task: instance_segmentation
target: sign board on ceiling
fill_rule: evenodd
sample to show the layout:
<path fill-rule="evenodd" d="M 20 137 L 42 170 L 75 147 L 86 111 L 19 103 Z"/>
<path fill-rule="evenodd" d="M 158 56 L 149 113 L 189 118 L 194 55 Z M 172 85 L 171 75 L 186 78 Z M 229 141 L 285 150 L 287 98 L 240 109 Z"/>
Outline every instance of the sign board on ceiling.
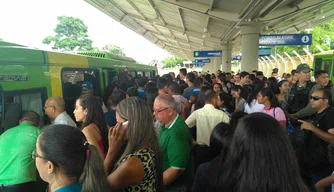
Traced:
<path fill-rule="evenodd" d="M 195 63 L 210 63 L 211 60 L 209 59 L 195 59 Z"/>
<path fill-rule="evenodd" d="M 271 48 L 260 48 L 258 52 L 258 56 L 270 56 L 271 54 Z M 242 56 L 238 55 L 234 56 L 232 56 L 232 60 L 241 60 L 242 58 Z"/>
<path fill-rule="evenodd" d="M 312 43 L 312 34 L 276 34 L 274 35 L 260 35 L 259 40 L 259 46 L 275 46 L 294 45 L 311 45 Z"/>
<path fill-rule="evenodd" d="M 271 54 L 271 48 L 259 48 L 258 55 L 259 56 L 270 56 Z"/>
<path fill-rule="evenodd" d="M 203 67 L 206 63 L 197 63 L 196 66 L 199 67 Z"/>
<path fill-rule="evenodd" d="M 222 50 L 208 50 L 204 51 L 194 51 L 194 57 L 221 57 L 222 55 Z"/>
<path fill-rule="evenodd" d="M 242 56 L 232 56 L 232 60 L 241 60 L 242 58 Z"/>

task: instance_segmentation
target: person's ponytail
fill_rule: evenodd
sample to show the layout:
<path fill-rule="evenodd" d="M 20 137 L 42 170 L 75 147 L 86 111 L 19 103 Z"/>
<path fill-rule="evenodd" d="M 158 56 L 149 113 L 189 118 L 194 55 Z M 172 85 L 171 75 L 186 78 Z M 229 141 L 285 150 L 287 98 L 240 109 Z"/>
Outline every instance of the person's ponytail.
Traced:
<path fill-rule="evenodd" d="M 98 149 L 94 146 L 89 144 L 85 156 L 86 154 L 86 161 L 82 175 L 80 177 L 79 182 L 81 183 L 82 187 L 82 191 L 87 192 L 106 192 L 110 191 L 110 188 L 107 182 L 106 175 L 103 164 L 103 160 L 99 154 Z"/>

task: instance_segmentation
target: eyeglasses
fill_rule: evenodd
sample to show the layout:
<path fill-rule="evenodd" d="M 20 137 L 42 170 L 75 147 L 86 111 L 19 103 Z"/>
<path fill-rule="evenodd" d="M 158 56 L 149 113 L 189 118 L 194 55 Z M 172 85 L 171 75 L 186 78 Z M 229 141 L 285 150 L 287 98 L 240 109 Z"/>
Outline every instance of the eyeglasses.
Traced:
<path fill-rule="evenodd" d="M 35 160 L 37 156 L 38 157 L 40 158 L 43 159 L 45 158 L 41 156 L 36 153 L 36 151 L 35 149 L 32 153 L 31 151 L 31 158 Z"/>
<path fill-rule="evenodd" d="M 159 110 L 155 110 L 153 109 L 154 114 L 155 113 L 159 113 L 168 109 L 170 108 L 166 108 Z"/>
<path fill-rule="evenodd" d="M 321 99 L 325 99 L 325 98 L 317 96 L 311 96 L 310 99 L 316 101 L 320 100 Z"/>

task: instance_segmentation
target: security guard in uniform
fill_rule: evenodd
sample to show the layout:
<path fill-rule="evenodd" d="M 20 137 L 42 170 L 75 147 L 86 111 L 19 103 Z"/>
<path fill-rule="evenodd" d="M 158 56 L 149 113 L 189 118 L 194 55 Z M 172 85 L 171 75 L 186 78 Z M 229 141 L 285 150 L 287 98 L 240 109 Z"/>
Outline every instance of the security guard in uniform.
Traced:
<path fill-rule="evenodd" d="M 289 115 L 288 115 L 290 119 L 296 119 L 296 117 L 295 113 L 302 109 L 308 105 L 312 87 L 316 84 L 310 81 L 310 71 L 313 69 L 310 69 L 309 65 L 305 64 L 299 64 L 296 69 L 296 73 L 298 78 L 298 81 L 290 87 L 288 94 Z"/>

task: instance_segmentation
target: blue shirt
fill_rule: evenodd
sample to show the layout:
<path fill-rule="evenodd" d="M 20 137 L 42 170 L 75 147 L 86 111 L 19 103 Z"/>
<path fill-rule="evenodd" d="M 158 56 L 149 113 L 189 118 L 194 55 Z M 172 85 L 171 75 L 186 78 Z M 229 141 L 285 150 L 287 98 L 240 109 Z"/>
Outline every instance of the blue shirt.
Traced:
<path fill-rule="evenodd" d="M 142 90 L 138 89 L 138 96 L 143 99 L 144 99 L 145 101 L 146 97 L 144 90 Z"/>
<path fill-rule="evenodd" d="M 115 126 L 117 124 L 116 115 L 116 111 L 111 109 L 112 110 L 110 110 L 105 113 L 104 112 L 106 123 L 107 123 L 109 127 Z"/>
<path fill-rule="evenodd" d="M 186 99 L 189 100 L 191 96 L 191 95 L 195 94 L 199 94 L 200 93 L 200 89 L 198 88 L 194 88 L 193 90 L 186 95 Z"/>
<path fill-rule="evenodd" d="M 59 189 L 55 190 L 55 192 L 81 192 L 82 190 L 82 188 L 80 184 L 78 183 L 75 183 L 68 185 Z"/>

